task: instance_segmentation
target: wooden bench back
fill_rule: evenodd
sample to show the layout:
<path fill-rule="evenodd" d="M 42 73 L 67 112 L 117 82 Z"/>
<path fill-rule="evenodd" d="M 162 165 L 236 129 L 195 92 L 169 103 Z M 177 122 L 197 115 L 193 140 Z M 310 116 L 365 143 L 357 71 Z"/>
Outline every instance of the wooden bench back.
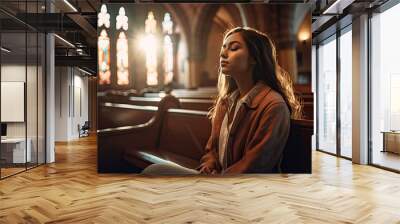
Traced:
<path fill-rule="evenodd" d="M 202 113 L 198 111 L 183 110 L 177 109 L 169 109 L 163 120 L 160 141 L 157 148 L 165 155 L 164 159 L 169 160 L 167 151 L 185 158 L 176 157 L 172 158 L 176 163 L 185 166 L 188 162 L 184 158 L 199 162 L 200 158 L 204 153 L 204 149 L 211 132 L 211 121 L 207 118 L 206 113 Z M 311 142 L 313 131 L 313 122 L 309 120 L 295 120 L 291 119 L 290 133 L 284 150 L 281 165 L 281 169 L 283 173 L 311 173 Z"/>
<path fill-rule="evenodd" d="M 157 110 L 150 120 L 140 124 L 135 125 L 129 124 L 125 124 L 118 127 L 98 129 L 97 133 L 98 139 L 97 138 L 98 146 L 98 172 L 102 173 L 119 172 L 137 172 L 139 167 L 133 167 L 124 157 L 127 151 L 144 149 L 149 148 L 155 148 L 157 140 L 160 137 L 161 125 L 164 119 L 164 115 L 169 108 L 174 108 L 179 107 L 179 103 L 176 98 L 167 95 L 159 104 Z M 114 115 L 112 114 L 108 116 Z"/>
<path fill-rule="evenodd" d="M 98 125 L 98 129 L 113 128 L 122 126 L 133 125 L 141 124 L 146 122 L 154 116 L 159 106 L 160 102 L 163 98 L 134 97 L 130 97 L 128 103 L 102 102 L 99 105 Z M 182 109 L 194 110 L 203 111 L 208 111 L 213 105 L 214 100 L 206 99 L 175 99 L 180 101 L 174 107 Z"/>
<path fill-rule="evenodd" d="M 214 102 L 214 100 L 210 99 L 194 99 L 178 98 L 178 99 L 180 103 L 180 109 L 195 110 L 205 111 L 209 111 L 212 106 L 213 106 Z M 130 97 L 129 100 L 129 104 L 145 106 L 157 106 L 159 102 L 162 98 L 156 97 Z"/>
<path fill-rule="evenodd" d="M 312 157 L 311 152 L 311 141 L 313 133 L 313 121 L 309 120 L 293 120 L 292 118 L 289 137 L 283 152 L 283 158 L 281 164 L 281 169 L 283 173 L 311 173 L 311 161 Z"/>
<path fill-rule="evenodd" d="M 211 132 L 211 120 L 207 118 L 207 112 L 190 110 L 176 109 L 169 109 L 162 124 L 162 128 L 160 140 L 158 146 L 161 152 L 166 151 L 174 153 L 194 160 L 199 161 L 204 153 L 204 149 Z"/>
<path fill-rule="evenodd" d="M 148 148 L 149 152 L 155 149 L 160 153 L 159 156 L 171 161 L 185 165 L 189 164 L 188 167 L 193 168 L 199 161 L 204 152 L 204 148 L 211 132 L 211 125 L 210 120 L 206 117 L 207 112 L 190 110 L 176 109 L 178 106 L 176 98 L 169 96 L 161 102 L 157 111 L 152 118 L 153 122 L 149 125 L 137 125 L 131 128 L 114 128 L 99 130 L 98 148 L 99 172 L 124 172 L 129 171 L 129 166 L 123 162 L 123 155 L 132 150 L 141 150 L 145 152 Z M 309 120 L 291 120 L 291 129 L 289 137 L 283 153 L 283 157 L 281 166 L 283 173 L 311 173 L 311 137 L 313 133 L 313 122 Z M 141 127 L 145 128 L 143 132 L 140 131 Z M 130 153 L 130 155 L 135 155 L 135 153 Z"/>
<path fill-rule="evenodd" d="M 150 120 L 155 114 L 157 110 L 157 107 L 146 106 L 136 106 L 125 104 L 105 103 L 99 106 L 98 123 L 98 129 L 113 128 L 122 126 L 143 124 Z"/>

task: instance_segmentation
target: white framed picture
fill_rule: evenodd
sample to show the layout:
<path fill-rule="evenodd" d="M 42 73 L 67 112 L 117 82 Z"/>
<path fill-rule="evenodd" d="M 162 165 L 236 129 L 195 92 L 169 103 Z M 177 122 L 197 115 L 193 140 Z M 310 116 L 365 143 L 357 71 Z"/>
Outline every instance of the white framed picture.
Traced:
<path fill-rule="evenodd" d="M 23 82 L 1 82 L 1 122 L 24 122 L 24 109 L 25 91 L 25 87 L 24 89 L 25 83 Z"/>

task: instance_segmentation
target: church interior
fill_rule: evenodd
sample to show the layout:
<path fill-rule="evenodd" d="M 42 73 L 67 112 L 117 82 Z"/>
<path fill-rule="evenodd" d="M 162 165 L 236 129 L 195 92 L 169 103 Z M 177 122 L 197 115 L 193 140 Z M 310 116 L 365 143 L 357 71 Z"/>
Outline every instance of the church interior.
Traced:
<path fill-rule="evenodd" d="M 98 172 L 133 171 L 143 169 L 156 161 L 147 157 L 166 160 L 191 169 L 198 167 L 207 141 L 211 132 L 211 123 L 207 115 L 213 104 L 218 93 L 219 59 L 224 33 L 235 27 L 251 27 L 269 35 L 276 46 L 278 64 L 289 73 L 295 87 L 296 95 L 303 105 L 303 115 L 292 128 L 293 132 L 298 129 L 300 133 L 308 132 L 310 136 L 303 138 L 304 142 L 293 143 L 304 147 L 293 149 L 293 154 L 286 150 L 287 154 L 283 162 L 290 168 L 289 163 L 294 168 L 286 172 L 311 173 L 311 156 L 310 152 L 313 129 L 313 94 L 311 90 L 311 19 L 310 6 L 299 4 L 295 5 L 219 4 L 186 4 L 125 5 L 119 4 L 104 4 L 100 10 L 98 28 L 99 41 L 98 58 L 99 78 L 98 93 Z M 178 103 L 171 102 L 160 96 L 170 94 L 175 97 Z M 157 121 L 139 129 L 138 126 L 148 122 L 153 116 Z M 147 106 L 158 107 L 157 112 Z M 186 111 L 170 111 L 170 109 L 182 109 Z M 148 132 L 161 133 L 152 135 Z M 187 18 L 197 18 L 192 21 Z"/>
<path fill-rule="evenodd" d="M 395 96 L 400 92 L 400 67 L 396 60 L 399 44 L 400 33 L 395 27 L 400 18 L 400 3 L 395 0 L 245 0 L 228 1 L 68 0 L 1 0 L 0 5 L 0 79 L 1 83 L 0 208 L 0 223 L 215 223 L 398 223 L 400 203 L 394 199 L 400 196 L 400 104 Z M 267 34 L 275 46 L 277 63 L 290 77 L 295 96 L 301 106 L 302 116 L 290 119 L 290 133 L 284 146 L 279 173 L 264 173 L 232 175 L 178 175 L 160 176 L 139 174 L 152 164 L 171 164 L 190 169 L 198 169 L 212 130 L 210 112 L 215 105 L 219 92 L 218 82 L 221 75 L 220 56 L 225 33 L 236 27 L 250 27 Z"/>

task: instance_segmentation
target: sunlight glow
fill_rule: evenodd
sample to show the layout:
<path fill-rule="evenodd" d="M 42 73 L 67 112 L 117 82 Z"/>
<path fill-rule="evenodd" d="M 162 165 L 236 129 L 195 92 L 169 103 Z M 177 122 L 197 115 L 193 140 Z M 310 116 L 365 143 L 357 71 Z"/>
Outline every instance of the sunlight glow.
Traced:
<path fill-rule="evenodd" d="M 155 35 L 156 31 L 156 25 L 157 23 L 152 12 L 150 11 L 147 19 L 145 22 L 145 31 L 146 35 L 142 41 L 141 45 L 142 47 L 145 51 L 146 57 L 147 79 L 147 85 L 157 85 L 158 83 L 157 60 L 157 40 Z"/>

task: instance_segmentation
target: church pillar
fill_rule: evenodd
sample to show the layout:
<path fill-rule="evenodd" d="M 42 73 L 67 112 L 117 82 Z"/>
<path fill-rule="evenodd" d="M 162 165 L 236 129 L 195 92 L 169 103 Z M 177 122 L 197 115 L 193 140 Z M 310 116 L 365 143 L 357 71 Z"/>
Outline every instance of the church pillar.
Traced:
<path fill-rule="evenodd" d="M 188 88 L 195 88 L 199 87 L 200 83 L 200 78 L 202 66 L 201 66 L 203 62 L 201 55 L 197 54 L 194 52 L 192 52 L 189 56 L 188 60 L 189 68 L 189 78 L 188 82 L 189 84 Z"/>
<path fill-rule="evenodd" d="M 289 73 L 294 83 L 296 82 L 298 73 L 297 66 L 296 45 L 297 41 L 295 35 L 284 35 L 287 37 L 282 38 L 278 38 L 277 47 L 277 57 L 279 65 Z"/>

